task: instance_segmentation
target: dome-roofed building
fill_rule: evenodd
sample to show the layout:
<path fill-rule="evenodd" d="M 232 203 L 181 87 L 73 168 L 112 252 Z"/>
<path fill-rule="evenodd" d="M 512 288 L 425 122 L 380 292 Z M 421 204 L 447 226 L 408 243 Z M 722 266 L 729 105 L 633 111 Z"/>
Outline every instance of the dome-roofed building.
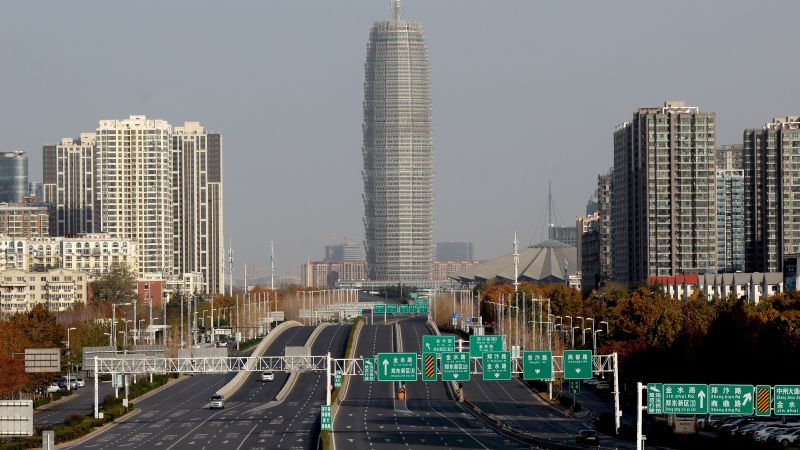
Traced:
<path fill-rule="evenodd" d="M 519 282 L 528 282 L 538 284 L 555 283 L 566 284 L 569 280 L 571 285 L 579 282 L 577 262 L 577 248 L 554 240 L 547 240 L 537 244 L 533 245 L 519 252 L 518 277 Z M 497 280 L 503 282 L 514 282 L 514 254 L 507 254 L 472 266 L 465 270 L 452 274 L 451 278 L 465 284 L 476 283 L 482 283 L 492 280 Z"/>

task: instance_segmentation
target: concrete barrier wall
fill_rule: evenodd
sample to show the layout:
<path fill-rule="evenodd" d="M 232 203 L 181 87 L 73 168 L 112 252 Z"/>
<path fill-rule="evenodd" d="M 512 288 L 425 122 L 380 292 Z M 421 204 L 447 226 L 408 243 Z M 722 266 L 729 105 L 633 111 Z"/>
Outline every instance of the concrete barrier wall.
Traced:
<path fill-rule="evenodd" d="M 346 399 L 347 392 L 349 387 L 351 376 L 344 376 L 343 378 L 342 385 L 336 400 L 332 406 L 332 424 L 335 419 L 337 412 L 338 414 L 339 406 L 342 401 Z M 360 332 L 365 324 L 366 320 L 361 320 L 357 324 L 353 334 L 354 340 L 350 348 L 350 350 L 345 356 L 345 358 L 350 359 L 354 358 L 360 336 Z"/>
<path fill-rule="evenodd" d="M 283 402 L 289 394 L 298 380 L 301 373 L 299 372 L 291 372 L 286 382 L 275 398 L 277 403 Z M 305 346 L 311 348 L 319 335 L 326 327 L 331 326 L 329 323 L 324 323 L 318 325 L 306 341 Z M 320 355 L 312 355 L 316 357 Z"/>
<path fill-rule="evenodd" d="M 298 326 L 302 326 L 302 324 L 296 321 L 288 321 L 279 325 L 270 332 L 256 347 L 251 356 L 256 357 L 261 357 L 269 346 L 277 337 L 288 329 Z M 223 387 L 216 392 L 226 398 L 228 398 L 237 392 L 245 382 L 249 375 L 249 371 L 241 371 L 230 381 Z M 250 368 L 254 367 L 255 362 L 251 360 L 245 367 Z"/>

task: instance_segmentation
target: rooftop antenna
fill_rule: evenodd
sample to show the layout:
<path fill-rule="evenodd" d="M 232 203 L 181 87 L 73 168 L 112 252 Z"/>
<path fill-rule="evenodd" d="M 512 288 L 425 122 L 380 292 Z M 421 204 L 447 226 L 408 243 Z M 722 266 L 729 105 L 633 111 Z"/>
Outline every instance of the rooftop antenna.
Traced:
<path fill-rule="evenodd" d="M 392 15 L 395 22 L 400 20 L 400 16 L 402 7 L 401 4 L 401 0 L 391 0 Z"/>

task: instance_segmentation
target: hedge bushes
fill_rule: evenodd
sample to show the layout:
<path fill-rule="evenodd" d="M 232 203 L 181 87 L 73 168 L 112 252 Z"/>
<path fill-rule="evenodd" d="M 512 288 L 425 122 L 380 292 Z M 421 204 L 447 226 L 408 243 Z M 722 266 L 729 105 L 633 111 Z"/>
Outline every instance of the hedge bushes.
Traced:
<path fill-rule="evenodd" d="M 101 405 L 102 419 L 95 419 L 92 414 L 86 415 L 74 414 L 67 418 L 64 424 L 56 426 L 53 430 L 56 443 L 61 443 L 85 436 L 95 429 L 123 416 L 135 407 L 131 402 L 126 409 L 122 404 L 122 398 L 117 398 L 112 393 L 104 398 Z M 138 397 L 166 383 L 170 377 L 177 378 L 177 375 L 154 375 L 152 384 L 147 377 L 129 386 L 129 399 Z M 31 437 L 18 437 L 8 441 L 0 441 L 0 450 L 18 450 L 41 447 L 41 430 L 37 430 L 37 434 Z"/>

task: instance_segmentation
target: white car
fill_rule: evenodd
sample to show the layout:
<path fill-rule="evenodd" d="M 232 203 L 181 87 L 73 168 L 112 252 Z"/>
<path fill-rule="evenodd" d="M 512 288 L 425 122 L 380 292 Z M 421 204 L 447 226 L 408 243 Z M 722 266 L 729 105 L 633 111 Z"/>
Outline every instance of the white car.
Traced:
<path fill-rule="evenodd" d="M 795 443 L 800 442 L 800 429 L 788 429 L 784 434 L 779 434 L 776 438 L 776 442 L 783 446 L 783 447 L 787 447 L 791 444 Z"/>
<path fill-rule="evenodd" d="M 266 371 L 266 372 L 261 373 L 260 380 L 263 381 L 274 381 L 274 373 L 270 371 Z"/>
<path fill-rule="evenodd" d="M 76 386 L 79 387 L 85 387 L 85 381 L 81 378 L 77 378 L 76 382 Z"/>
<path fill-rule="evenodd" d="M 48 393 L 55 393 L 59 391 L 60 389 L 57 383 L 50 383 L 46 389 L 47 394 Z"/>
<path fill-rule="evenodd" d="M 756 442 L 766 442 L 770 435 L 774 433 L 781 433 L 787 428 L 783 426 L 770 426 L 765 428 L 754 433 L 753 437 Z"/>
<path fill-rule="evenodd" d="M 224 401 L 223 396 L 219 395 L 212 395 L 212 396 L 209 403 L 209 407 L 210 409 L 214 409 L 219 408 L 224 409 Z"/>

